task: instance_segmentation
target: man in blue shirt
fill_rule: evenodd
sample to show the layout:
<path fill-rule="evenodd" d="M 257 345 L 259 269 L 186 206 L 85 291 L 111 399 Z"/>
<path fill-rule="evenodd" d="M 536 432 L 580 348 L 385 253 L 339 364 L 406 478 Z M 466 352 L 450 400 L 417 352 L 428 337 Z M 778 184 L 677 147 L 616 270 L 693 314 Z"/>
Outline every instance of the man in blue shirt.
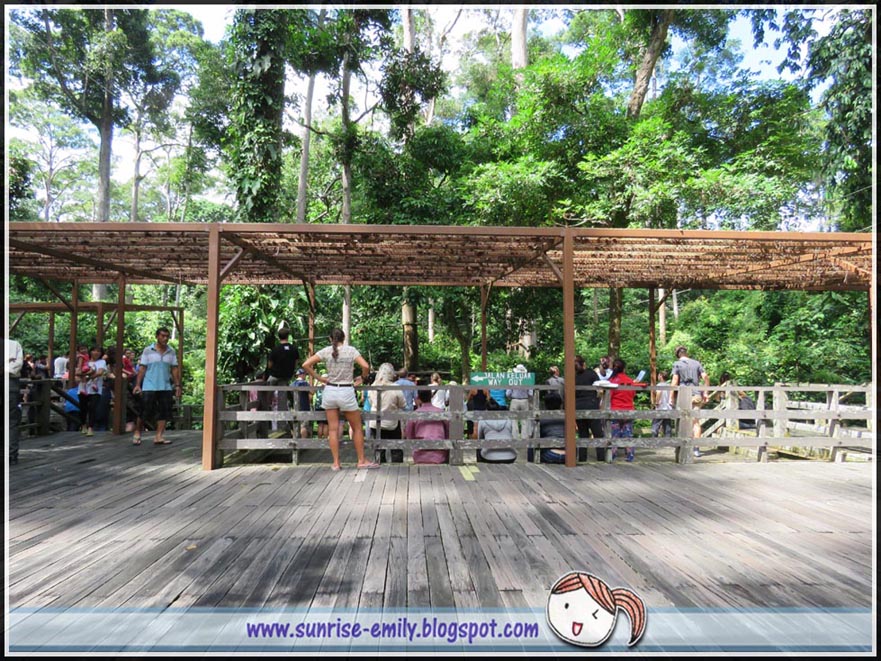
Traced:
<path fill-rule="evenodd" d="M 143 416 L 145 419 L 156 418 L 156 434 L 153 444 L 162 445 L 172 443 L 164 437 L 167 421 L 172 417 L 173 397 L 181 395 L 181 375 L 176 354 L 168 345 L 170 334 L 168 328 L 162 327 L 156 331 L 156 342 L 148 346 L 141 355 L 139 368 L 132 394 L 142 393 Z M 136 445 L 140 445 L 140 438 L 136 437 L 132 442 Z"/>
<path fill-rule="evenodd" d="M 405 411 L 413 411 L 415 407 L 416 391 L 415 387 L 410 389 L 402 389 L 402 393 L 406 404 Z M 409 386 L 416 386 L 415 378 L 411 380 L 405 368 L 398 371 L 398 378 L 394 385 Z"/>

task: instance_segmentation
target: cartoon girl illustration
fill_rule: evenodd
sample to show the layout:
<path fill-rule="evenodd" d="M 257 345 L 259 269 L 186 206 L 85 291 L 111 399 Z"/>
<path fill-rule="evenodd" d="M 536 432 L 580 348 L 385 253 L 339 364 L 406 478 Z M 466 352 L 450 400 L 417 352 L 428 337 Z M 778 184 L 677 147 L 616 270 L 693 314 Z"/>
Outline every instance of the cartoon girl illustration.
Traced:
<path fill-rule="evenodd" d="M 559 579 L 552 588 L 547 607 L 547 618 L 549 624 L 557 636 L 566 641 L 577 645 L 593 647 L 601 645 L 608 639 L 614 628 L 618 609 L 625 610 L 632 626 L 628 647 L 636 644 L 643 634 L 646 626 L 646 612 L 644 603 L 640 597 L 630 590 L 623 588 L 610 589 L 604 581 L 590 574 L 582 572 L 570 572 Z"/>

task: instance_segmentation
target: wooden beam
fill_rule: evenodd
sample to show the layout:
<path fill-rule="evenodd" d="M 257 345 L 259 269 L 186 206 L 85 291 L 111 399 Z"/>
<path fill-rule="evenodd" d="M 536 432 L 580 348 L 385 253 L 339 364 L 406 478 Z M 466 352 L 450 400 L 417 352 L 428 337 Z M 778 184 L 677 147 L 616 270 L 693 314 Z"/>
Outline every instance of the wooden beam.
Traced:
<path fill-rule="evenodd" d="M 46 312 L 65 313 L 69 308 L 72 312 L 72 306 L 60 303 L 33 302 L 29 303 L 16 303 L 12 302 L 8 304 L 9 312 Z M 178 306 L 144 305 L 131 304 L 126 304 L 126 312 L 141 311 L 151 311 L 174 312 L 180 311 L 182 308 Z M 85 301 L 79 303 L 78 309 L 80 313 L 85 312 L 97 312 L 98 308 L 98 302 Z M 116 302 L 103 302 L 102 305 L 107 309 L 116 310 Z"/>
<path fill-rule="evenodd" d="M 70 330 L 70 336 L 68 372 L 68 389 L 73 387 L 77 384 L 75 373 L 76 364 L 77 346 L 78 314 L 79 297 L 78 292 L 78 283 L 75 279 L 72 283 L 71 302 L 73 309 L 71 313 Z"/>
<path fill-rule="evenodd" d="M 315 321 L 316 307 L 315 284 L 309 281 L 304 281 L 303 285 L 306 291 L 307 297 L 309 304 L 308 327 L 308 348 L 309 356 L 313 355 L 315 351 Z"/>
<path fill-rule="evenodd" d="M 114 380 L 113 432 L 118 435 L 125 433 L 125 421 L 124 390 L 126 386 L 122 375 L 124 343 L 125 315 L 126 300 L 125 302 L 126 283 L 125 276 L 120 274 L 118 282 L 118 291 L 117 308 L 114 312 L 117 322 L 115 349 Z"/>
<path fill-rule="evenodd" d="M 114 320 L 117 316 L 118 308 L 114 308 L 111 312 L 110 316 L 107 322 L 104 326 L 104 335 L 106 335 L 110 327 Z"/>
<path fill-rule="evenodd" d="M 835 257 L 828 257 L 829 261 L 847 270 L 857 274 L 871 278 L 873 272 L 862 268 L 846 260 Z"/>
<path fill-rule="evenodd" d="M 649 335 L 650 383 L 653 387 L 657 381 L 657 354 L 655 320 L 657 307 L 656 302 L 656 288 L 649 288 Z"/>
<path fill-rule="evenodd" d="M 548 250 L 556 250 L 559 246 L 559 240 L 547 242 L 534 251 L 532 255 L 521 260 L 512 266 L 505 272 L 498 276 L 494 277 L 494 280 L 502 280 L 510 276 L 543 257 L 550 263 L 547 254 Z"/>
<path fill-rule="evenodd" d="M 239 237 L 234 235 L 226 235 L 224 238 L 236 245 L 244 251 L 250 252 L 253 257 L 262 261 L 299 280 L 305 282 L 307 279 L 305 275 L 296 273 L 287 266 L 278 260 L 258 250 L 253 246 L 249 244 Z"/>
<path fill-rule="evenodd" d="M 98 301 L 98 307 L 96 329 L 96 338 L 95 342 L 98 347 L 104 348 L 104 337 L 105 333 L 104 316 L 104 306 L 102 301 Z"/>
<path fill-rule="evenodd" d="M 204 387 L 205 401 L 203 420 L 202 466 L 203 470 L 213 470 L 216 466 L 217 439 L 222 429 L 218 417 L 219 410 L 217 376 L 219 300 L 221 286 L 220 273 L 220 234 L 218 225 L 212 223 L 209 236 L 209 254 L 207 304 L 205 363 L 205 382 Z"/>
<path fill-rule="evenodd" d="M 152 282 L 158 280 L 176 284 L 180 283 L 191 284 L 190 282 L 162 275 L 155 272 L 149 272 L 127 267 L 123 268 L 114 263 L 81 256 L 66 252 L 27 243 L 10 237 L 8 240 L 9 246 L 21 250 L 46 255 L 65 262 L 71 262 L 93 267 L 105 271 L 123 272 L 128 276 L 137 276 Z M 66 222 L 65 225 L 73 225 Z"/>
<path fill-rule="evenodd" d="M 828 248 L 823 250 L 822 254 L 808 253 L 810 254 L 803 254 L 797 257 L 773 260 L 764 264 L 743 269 L 721 273 L 718 277 L 729 279 L 735 277 L 782 267 L 787 266 L 792 266 L 806 262 L 821 261 L 826 259 L 830 260 L 837 256 L 859 254 L 865 252 L 866 249 L 861 247 L 842 247 L 840 248 Z"/>
<path fill-rule="evenodd" d="M 248 248 L 244 248 L 240 246 L 237 246 L 237 251 L 227 264 L 221 269 L 220 278 L 221 281 L 226 278 L 230 271 L 249 250 Z"/>
<path fill-rule="evenodd" d="M 179 369 L 181 373 L 181 379 L 183 379 L 184 357 L 184 310 L 180 309 L 177 314 L 178 331 L 179 335 L 177 352 L 178 358 Z"/>
<path fill-rule="evenodd" d="M 575 373 L 574 369 L 575 357 L 575 325 L 574 321 L 575 307 L 574 264 L 574 242 L 573 231 L 567 227 L 564 231 L 563 250 L 563 321 L 565 366 L 564 393 L 566 466 L 575 467 L 577 462 L 575 408 Z"/>
<path fill-rule="evenodd" d="M 8 331 L 10 335 L 13 333 L 18 324 L 25 315 L 26 314 L 25 312 L 21 312 L 15 320 L 10 326 Z"/>
<path fill-rule="evenodd" d="M 491 282 L 485 285 L 480 288 L 481 298 L 481 370 L 486 372 L 487 366 L 487 308 L 493 283 Z"/>
<path fill-rule="evenodd" d="M 54 378 L 54 346 L 55 324 L 55 314 L 52 312 L 49 313 L 48 343 L 47 360 L 47 367 L 49 372 L 50 378 Z"/>
<path fill-rule="evenodd" d="M 564 279 L 563 275 L 559 268 L 553 261 L 546 252 L 543 255 L 544 260 L 548 265 L 554 273 L 562 285 Z"/>
<path fill-rule="evenodd" d="M 37 278 L 40 282 L 56 296 L 68 309 L 72 311 L 73 307 L 64 297 L 47 279 L 41 278 Z"/>

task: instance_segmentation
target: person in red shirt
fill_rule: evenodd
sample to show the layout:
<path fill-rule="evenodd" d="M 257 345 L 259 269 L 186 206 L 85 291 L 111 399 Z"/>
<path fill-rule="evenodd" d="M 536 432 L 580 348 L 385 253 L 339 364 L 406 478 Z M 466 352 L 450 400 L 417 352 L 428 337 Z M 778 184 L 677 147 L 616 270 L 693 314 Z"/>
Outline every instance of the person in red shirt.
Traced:
<path fill-rule="evenodd" d="M 614 389 L 611 393 L 611 410 L 634 410 L 634 404 L 635 390 L 628 390 Z M 638 385 L 625 372 L 626 364 L 621 358 L 616 358 L 612 363 L 612 375 L 608 381 L 619 386 L 629 386 Z M 633 420 L 611 420 L 611 434 L 613 438 L 633 438 Z M 626 448 L 626 461 L 633 462 L 635 455 L 635 448 L 631 446 Z M 613 447 L 613 459 L 616 454 L 617 448 Z"/>

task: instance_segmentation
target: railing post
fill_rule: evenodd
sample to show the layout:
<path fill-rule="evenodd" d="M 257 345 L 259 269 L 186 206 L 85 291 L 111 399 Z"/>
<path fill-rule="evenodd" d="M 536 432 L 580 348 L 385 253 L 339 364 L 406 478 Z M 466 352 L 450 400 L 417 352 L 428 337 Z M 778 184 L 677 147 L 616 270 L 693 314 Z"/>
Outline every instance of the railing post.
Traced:
<path fill-rule="evenodd" d="M 371 441 L 374 458 L 375 461 L 377 452 L 382 450 L 382 418 L 381 414 L 382 408 L 382 390 L 377 390 L 377 410 L 374 412 L 371 406 L 371 412 L 377 415 L 375 436 Z M 391 464 L 391 451 L 390 449 L 385 452 L 386 461 Z M 366 399 L 369 395 L 369 393 L 365 390 L 364 395 Z M 369 430 L 369 422 L 365 421 L 365 425 Z M 367 434 L 365 429 L 365 438 Z"/>
<path fill-rule="evenodd" d="M 239 411 L 248 411 L 249 396 L 249 392 L 245 390 L 241 390 L 239 393 Z M 248 437 L 248 428 L 250 423 L 245 420 L 240 420 L 238 426 L 238 435 L 240 439 L 244 439 Z M 259 396 L 258 401 L 259 403 Z"/>
<path fill-rule="evenodd" d="M 297 441 L 300 437 L 300 430 L 301 426 L 300 415 L 300 390 L 292 391 L 293 399 L 293 408 L 290 409 L 292 417 L 291 441 L 290 442 L 292 453 L 292 457 L 291 461 L 292 465 L 299 465 Z"/>
<path fill-rule="evenodd" d="M 213 464 L 215 469 L 223 467 L 224 453 L 220 447 L 220 443 L 223 439 L 224 435 L 223 421 L 221 419 L 221 415 L 225 407 L 224 391 L 222 387 L 217 387 L 215 401 L 213 427 L 213 445 L 214 459 Z"/>
<path fill-rule="evenodd" d="M 611 433 L 611 418 L 603 418 L 601 422 L 603 429 L 603 438 L 606 443 L 606 447 L 598 449 L 598 451 L 602 450 L 605 463 L 611 464 L 613 461 L 612 452 L 610 448 L 612 434 Z M 603 388 L 600 406 L 600 410 L 608 412 L 611 408 L 611 390 Z"/>
<path fill-rule="evenodd" d="M 756 422 L 756 427 L 757 439 L 767 439 L 768 421 L 763 417 L 761 418 L 757 417 Z M 767 440 L 762 444 L 757 446 L 757 460 L 762 463 L 768 463 L 768 447 Z M 766 409 L 766 390 L 760 389 L 757 393 L 756 411 L 764 412 Z"/>
<path fill-rule="evenodd" d="M 38 385 L 39 399 L 37 415 L 37 431 L 39 436 L 48 435 L 51 431 L 51 415 L 50 400 L 51 388 L 49 382 L 37 381 Z"/>
<path fill-rule="evenodd" d="M 781 383 L 775 383 L 773 393 L 773 411 L 776 413 L 785 412 L 788 407 L 788 396 Z M 774 420 L 772 421 L 774 438 L 783 438 L 787 436 L 787 420 L 775 416 Z"/>
<path fill-rule="evenodd" d="M 847 453 L 841 447 L 841 441 L 835 439 L 840 439 L 840 424 L 839 420 L 831 418 L 827 418 L 827 434 L 833 441 L 830 450 L 830 461 L 835 462 L 841 462 L 845 461 Z M 838 388 L 831 391 L 827 391 L 827 409 L 831 412 L 839 412 L 840 394 Z"/>
<path fill-rule="evenodd" d="M 450 397 L 449 404 L 450 423 L 449 426 L 449 436 L 453 441 L 453 446 L 450 453 L 450 465 L 462 465 L 465 460 L 464 452 L 461 441 L 464 439 L 464 401 L 463 390 L 464 386 L 457 385 L 449 388 Z M 470 463 L 476 463 L 476 451 L 470 449 L 468 459 Z"/>

